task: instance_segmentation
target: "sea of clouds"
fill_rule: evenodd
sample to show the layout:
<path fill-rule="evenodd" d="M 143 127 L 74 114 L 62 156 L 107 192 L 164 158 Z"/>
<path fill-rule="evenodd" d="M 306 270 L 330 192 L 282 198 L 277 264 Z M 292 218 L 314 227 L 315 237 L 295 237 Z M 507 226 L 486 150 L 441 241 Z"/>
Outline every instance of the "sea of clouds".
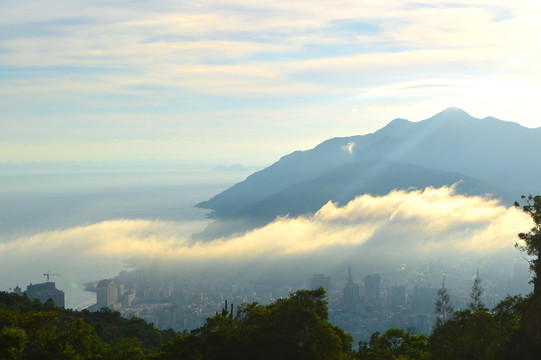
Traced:
<path fill-rule="evenodd" d="M 340 262 L 354 255 L 358 258 L 386 258 L 414 256 L 475 255 L 489 255 L 514 250 L 518 232 L 527 231 L 532 225 L 531 219 L 518 209 L 501 205 L 497 200 L 480 197 L 469 197 L 456 194 L 453 187 L 408 191 L 394 191 L 384 196 L 362 195 L 341 207 L 329 202 L 313 215 L 294 217 L 281 217 L 266 226 L 242 234 L 205 241 L 196 241 L 185 235 L 190 224 L 172 221 L 115 219 L 92 224 L 45 232 L 16 238 L 0 244 L 0 263 L 15 268 L 40 263 L 49 267 L 67 262 L 75 268 L 106 264 L 117 266 L 127 259 L 162 258 L 187 264 L 193 268 L 204 267 L 211 263 L 241 264 L 263 262 L 293 262 L 325 259 L 327 264 Z"/>

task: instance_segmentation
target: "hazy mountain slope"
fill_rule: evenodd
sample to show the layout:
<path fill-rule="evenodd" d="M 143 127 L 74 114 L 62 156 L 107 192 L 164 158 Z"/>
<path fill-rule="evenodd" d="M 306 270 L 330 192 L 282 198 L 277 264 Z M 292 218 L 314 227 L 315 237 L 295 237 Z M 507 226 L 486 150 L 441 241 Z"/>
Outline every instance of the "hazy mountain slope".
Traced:
<path fill-rule="evenodd" d="M 458 193 L 472 195 L 487 195 L 504 199 L 511 203 L 514 198 L 490 185 L 462 174 L 428 169 L 409 164 L 400 163 L 383 159 L 378 160 L 363 161 L 340 166 L 319 177 L 295 184 L 284 190 L 261 200 L 252 202 L 233 214 L 223 216 L 207 226 L 203 232 L 196 234 L 193 238 L 209 240 L 215 238 L 244 232 L 267 224 L 279 216 L 297 216 L 303 214 L 315 213 L 330 200 L 343 205 L 361 194 L 384 195 L 395 189 L 423 189 L 429 186 L 435 187 L 448 186 L 458 183 L 456 189 Z"/>
<path fill-rule="evenodd" d="M 197 205 L 199 207 L 213 209 L 217 218 L 230 217 L 238 213 L 249 213 L 245 208 L 254 203 L 264 200 L 297 184 L 315 179 L 343 165 L 385 158 L 402 163 L 415 165 L 425 168 L 458 173 L 475 178 L 513 195 L 531 192 L 539 192 L 541 185 L 541 153 L 538 149 L 541 138 L 541 128 L 529 129 L 514 123 L 502 121 L 494 118 L 477 119 L 459 109 L 450 108 L 424 121 L 412 122 L 402 119 L 396 119 L 383 128 L 374 133 L 365 135 L 330 139 L 307 151 L 298 151 L 283 157 L 273 165 L 251 175 L 244 181 L 239 183 L 210 199 Z"/>
<path fill-rule="evenodd" d="M 539 189 L 541 173 L 541 152 L 537 150 L 541 137 L 541 128 L 529 129 L 514 123 L 498 120 L 494 118 L 476 119 L 458 109 L 449 109 L 431 118 L 417 123 L 394 121 L 376 133 L 390 137 L 384 147 L 365 147 L 362 152 L 356 152 L 355 156 L 361 159 L 371 158 L 385 154 L 389 159 L 418 165 L 424 167 L 448 171 L 456 171 L 479 179 L 509 191 L 515 190 L 534 192 Z"/>
<path fill-rule="evenodd" d="M 336 138 L 324 142 L 312 150 L 304 151 L 297 151 L 282 157 L 279 161 L 268 167 L 251 175 L 244 181 L 235 185 L 210 199 L 210 200 L 199 203 L 197 207 L 213 209 L 217 217 L 229 215 L 241 209 L 249 203 L 260 200 L 285 189 L 292 185 L 321 175 L 338 166 L 355 161 L 354 157 L 340 148 L 349 142 L 341 138 Z M 377 139 L 367 136 L 357 139 L 358 146 L 369 146 Z"/>
<path fill-rule="evenodd" d="M 294 185 L 283 191 L 256 202 L 251 203 L 233 215 L 233 217 L 250 217 L 271 221 L 277 216 L 289 215 L 294 216 L 309 213 L 314 213 L 329 201 L 336 202 L 343 205 L 352 200 L 360 194 L 383 195 L 388 193 L 394 189 L 423 189 L 430 186 L 436 187 L 449 186 L 457 183 L 457 193 L 472 195 L 481 195 L 490 194 L 500 197 L 505 197 L 504 193 L 485 183 L 459 173 L 447 172 L 423 168 L 413 165 L 381 159 L 377 160 L 347 164 L 334 169 L 320 177 Z"/>

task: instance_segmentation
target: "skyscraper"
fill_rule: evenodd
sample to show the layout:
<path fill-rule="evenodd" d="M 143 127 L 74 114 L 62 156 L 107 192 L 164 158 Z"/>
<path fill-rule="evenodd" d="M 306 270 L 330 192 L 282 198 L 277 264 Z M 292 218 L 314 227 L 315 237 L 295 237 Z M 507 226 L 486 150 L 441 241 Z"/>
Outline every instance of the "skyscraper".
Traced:
<path fill-rule="evenodd" d="M 380 290 L 381 278 L 379 274 L 371 274 L 373 275 L 368 275 L 364 278 L 365 292 L 366 304 L 368 309 L 372 309 L 380 304 Z"/>
<path fill-rule="evenodd" d="M 314 274 L 312 278 L 310 279 L 309 284 L 309 289 L 311 290 L 315 290 L 321 287 L 325 289 L 326 293 L 329 293 L 331 290 L 331 278 L 322 274 Z"/>
<path fill-rule="evenodd" d="M 343 290 L 343 310 L 347 312 L 355 312 L 359 310 L 360 300 L 359 289 L 359 285 L 353 282 L 351 272 L 351 266 L 348 269 L 348 278 Z"/>
<path fill-rule="evenodd" d="M 97 303 L 98 309 L 104 307 L 109 307 L 117 302 L 118 296 L 118 290 L 116 284 L 111 280 L 106 279 L 99 282 L 96 288 L 97 294 Z"/>
<path fill-rule="evenodd" d="M 406 304 L 406 290 L 404 286 L 392 286 L 390 296 L 391 308 L 396 309 L 401 306 L 405 306 Z"/>

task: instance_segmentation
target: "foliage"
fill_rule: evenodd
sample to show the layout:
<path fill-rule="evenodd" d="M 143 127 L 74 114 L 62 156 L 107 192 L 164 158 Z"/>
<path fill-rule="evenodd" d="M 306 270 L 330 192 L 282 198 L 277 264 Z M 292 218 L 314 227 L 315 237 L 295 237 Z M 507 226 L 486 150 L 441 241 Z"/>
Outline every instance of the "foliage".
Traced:
<path fill-rule="evenodd" d="M 481 284 L 481 280 L 479 276 L 478 270 L 470 293 L 471 300 L 467 307 L 474 313 L 487 310 L 484 304 L 481 299 L 483 291 L 483 289 L 480 284 Z"/>
<path fill-rule="evenodd" d="M 115 357 L 110 346 L 101 339 L 95 335 L 92 328 L 81 319 L 72 322 L 62 323 L 55 311 L 48 311 L 17 313 L 4 309 L 0 309 L 0 316 L 3 320 L 0 336 L 0 359 L 96 359 L 103 358 L 120 359 L 120 357 Z"/>
<path fill-rule="evenodd" d="M 86 311 L 79 312 L 61 308 L 56 308 L 53 303 L 42 304 L 38 301 L 31 301 L 25 296 L 0 292 L 0 359 L 143 359 L 158 349 L 165 339 L 173 338 L 171 332 L 162 332 L 140 319 L 123 319 L 119 313 L 106 309 L 93 313 Z"/>
<path fill-rule="evenodd" d="M 429 359 L 490 359 L 492 360 L 516 358 L 516 350 L 520 347 L 522 342 L 519 331 L 519 323 L 526 309 L 529 300 L 518 296 L 512 297 L 508 296 L 495 307 L 491 313 L 484 310 L 473 312 L 469 309 L 455 312 L 451 318 L 444 324 L 435 328 L 428 341 Z"/>
<path fill-rule="evenodd" d="M 533 257 L 530 261 L 530 269 L 533 273 L 533 277 L 532 281 L 534 285 L 534 297 L 541 295 L 541 261 L 540 257 L 541 253 L 541 195 L 534 196 L 530 195 L 526 196 L 522 194 L 521 199 L 526 202 L 522 206 L 517 202 L 515 202 L 515 207 L 520 208 L 532 218 L 534 225 L 528 233 L 519 233 L 518 235 L 520 239 L 524 241 L 524 245 L 519 245 L 518 242 L 515 246 L 529 255 Z"/>
<path fill-rule="evenodd" d="M 435 312 L 438 316 L 437 321 L 437 326 L 444 324 L 452 315 L 454 311 L 454 308 L 450 302 L 450 296 L 447 291 L 445 287 L 445 275 L 442 282 L 442 286 L 437 292 L 437 298 L 435 302 Z"/>
<path fill-rule="evenodd" d="M 26 346 L 29 341 L 26 333 L 23 329 L 19 328 L 9 327 L 4 327 L 0 332 L 0 359 L 21 359 Z"/>
<path fill-rule="evenodd" d="M 398 359 L 510 359 L 530 348 L 520 331 L 520 324 L 530 300 L 518 296 L 505 298 L 490 313 L 486 309 L 458 311 L 437 326 L 431 336 L 412 334 L 401 329 L 390 329 L 382 335 L 378 333 L 373 334 L 369 342 L 361 342 L 356 353 L 351 348 L 352 337 L 329 323 L 323 288 L 315 291 L 300 290 L 267 306 L 255 303 L 241 305 L 234 313 L 225 310 L 220 314 L 207 319 L 206 325 L 192 331 L 178 334 L 160 348 L 147 347 L 139 338 L 143 335 L 152 336 L 151 328 L 160 333 L 159 339 L 167 339 L 172 332 L 160 332 L 140 319 L 125 320 L 115 312 L 106 309 L 97 313 L 81 312 L 55 308 L 48 310 L 47 305 L 13 294 L 0 293 L 0 359 L 199 359 L 239 359 L 373 359 L 377 360 Z M 481 295 L 482 291 L 471 292 Z"/>
<path fill-rule="evenodd" d="M 409 333 L 401 329 L 392 328 L 388 330 L 382 335 L 379 332 L 373 333 L 369 342 L 360 342 L 358 352 L 356 357 L 359 359 L 383 360 L 390 359 L 400 359 L 405 360 L 424 359 L 426 355 L 428 338 L 426 334 L 417 335 Z"/>
<path fill-rule="evenodd" d="M 189 333 L 180 334 L 165 347 L 158 359 L 239 359 L 292 359 L 305 360 L 347 359 L 352 353 L 351 336 L 329 323 L 324 289 L 320 288 L 314 291 L 300 290 L 267 306 L 256 303 L 246 304 L 238 308 L 236 314 L 224 313 L 208 319 L 204 326 Z"/>

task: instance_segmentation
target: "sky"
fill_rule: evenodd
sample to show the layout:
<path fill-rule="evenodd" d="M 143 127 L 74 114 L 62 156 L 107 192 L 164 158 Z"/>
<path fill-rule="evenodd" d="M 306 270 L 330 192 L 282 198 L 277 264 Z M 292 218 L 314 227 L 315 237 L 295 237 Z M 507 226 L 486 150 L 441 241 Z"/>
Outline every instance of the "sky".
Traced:
<path fill-rule="evenodd" d="M 531 127 L 541 127 L 541 26 L 541 3 L 536 0 L 433 0 L 429 2 L 404 0 L 270 1 L 225 0 L 219 1 L 124 0 L 100 1 L 65 0 L 2 0 L 0 4 L 0 162 L 52 161 L 153 160 L 198 161 L 268 165 L 289 152 L 311 148 L 330 137 L 358 135 L 375 131 L 397 117 L 419 122 L 448 107 L 458 106 L 477 118 L 492 116 Z"/>

